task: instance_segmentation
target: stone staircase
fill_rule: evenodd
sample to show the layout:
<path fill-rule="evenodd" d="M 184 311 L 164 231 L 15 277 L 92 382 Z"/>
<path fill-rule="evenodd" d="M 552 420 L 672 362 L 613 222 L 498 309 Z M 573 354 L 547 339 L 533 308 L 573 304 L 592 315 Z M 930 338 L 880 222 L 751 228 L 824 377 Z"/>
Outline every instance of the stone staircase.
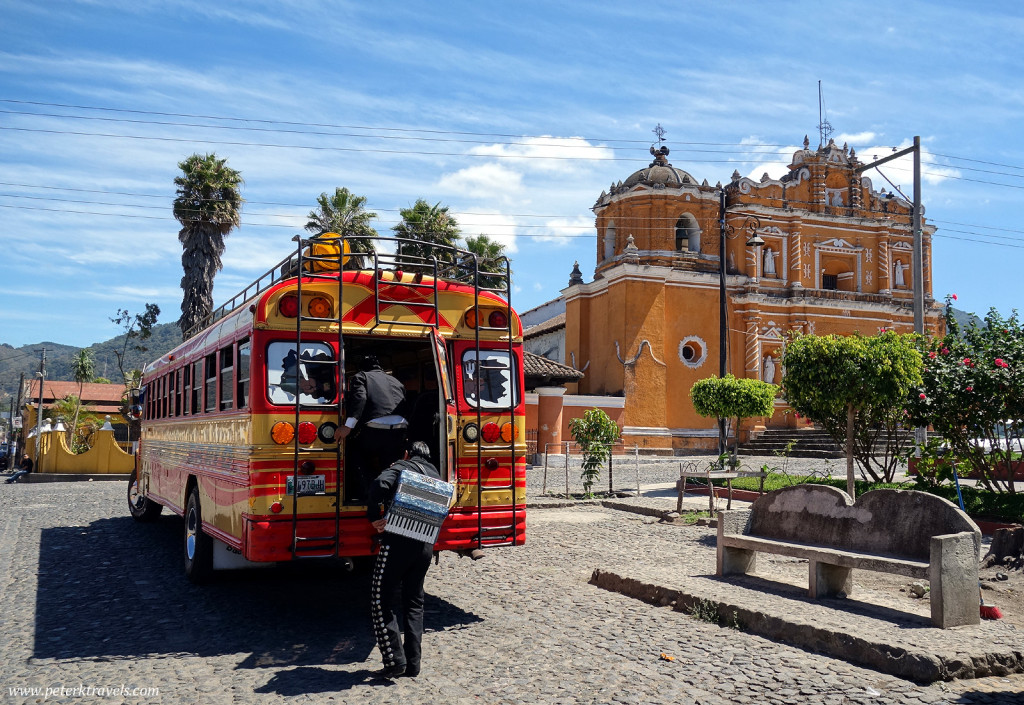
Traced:
<path fill-rule="evenodd" d="M 787 444 L 794 443 L 787 456 L 794 458 L 845 458 L 844 449 L 838 444 L 823 430 L 816 428 L 806 428 L 804 429 L 768 429 L 756 438 L 739 446 L 739 455 L 748 455 L 767 456 L 784 454 Z M 900 431 L 904 443 L 913 443 L 913 431 L 908 429 Z M 875 446 L 875 452 L 880 453 L 884 452 L 884 443 Z"/>
<path fill-rule="evenodd" d="M 768 429 L 756 438 L 740 445 L 739 450 L 740 455 L 753 455 L 762 456 L 783 455 L 789 442 L 794 443 L 787 456 L 794 458 L 840 458 L 845 457 L 843 449 L 833 441 L 826 431 L 814 428 L 804 429 Z"/>

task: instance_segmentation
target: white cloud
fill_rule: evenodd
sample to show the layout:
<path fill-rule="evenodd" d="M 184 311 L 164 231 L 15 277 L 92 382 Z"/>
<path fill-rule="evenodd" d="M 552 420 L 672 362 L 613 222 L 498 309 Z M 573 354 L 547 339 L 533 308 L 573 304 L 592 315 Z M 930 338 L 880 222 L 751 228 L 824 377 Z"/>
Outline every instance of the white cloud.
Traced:
<path fill-rule="evenodd" d="M 519 169 L 552 172 L 569 172 L 578 170 L 587 161 L 612 159 L 615 155 L 610 148 L 594 145 L 580 137 L 559 138 L 547 136 L 521 138 L 516 144 L 494 144 L 475 147 L 470 150 L 471 154 L 508 158 L 517 157 L 514 163 Z"/>
<path fill-rule="evenodd" d="M 464 237 L 483 234 L 505 246 L 506 253 L 511 254 L 518 251 L 516 236 L 518 227 L 516 217 L 499 213 L 492 213 L 468 211 L 463 211 L 456 215 Z"/>
<path fill-rule="evenodd" d="M 457 193 L 461 196 L 472 198 L 491 198 L 496 196 L 506 198 L 522 191 L 522 174 L 499 163 L 487 163 L 469 167 L 441 177 L 437 184 L 438 188 L 451 193 Z"/>

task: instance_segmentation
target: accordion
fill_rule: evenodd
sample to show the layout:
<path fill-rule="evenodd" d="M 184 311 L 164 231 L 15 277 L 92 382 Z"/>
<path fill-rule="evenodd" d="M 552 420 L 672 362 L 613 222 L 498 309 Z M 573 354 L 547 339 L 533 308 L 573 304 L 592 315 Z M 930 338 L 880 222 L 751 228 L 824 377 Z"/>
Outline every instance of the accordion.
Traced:
<path fill-rule="evenodd" d="M 432 544 L 436 542 L 439 532 L 454 498 L 455 488 L 453 484 L 406 469 L 402 469 L 400 475 L 394 498 L 385 516 L 386 521 L 385 532 L 392 533 Z"/>

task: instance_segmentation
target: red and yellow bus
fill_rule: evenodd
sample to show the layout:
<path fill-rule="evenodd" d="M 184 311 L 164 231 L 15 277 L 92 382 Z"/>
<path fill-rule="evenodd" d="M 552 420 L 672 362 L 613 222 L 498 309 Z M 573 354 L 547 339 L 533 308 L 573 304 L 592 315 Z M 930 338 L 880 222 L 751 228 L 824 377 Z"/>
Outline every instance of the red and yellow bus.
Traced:
<path fill-rule="evenodd" d="M 349 242 L 328 234 L 305 240 L 297 237 L 297 251 L 212 314 L 209 325 L 145 368 L 139 403 L 142 429 L 136 465 L 128 491 L 129 510 L 136 520 L 153 520 L 164 507 L 185 518 L 183 547 L 186 575 L 200 583 L 214 570 L 307 558 L 352 558 L 372 555 L 375 549 L 359 476 L 346 461 L 346 443 L 334 437 L 345 416 L 346 361 L 371 354 L 407 388 L 409 435 L 425 440 L 443 477 L 457 486 L 455 499 L 435 548 L 463 551 L 522 544 L 525 539 L 525 455 L 522 326 L 509 304 L 509 273 L 482 272 L 472 253 L 437 246 L 430 257 L 401 254 L 411 243 L 393 238 L 373 238 L 371 253 L 349 255 Z"/>

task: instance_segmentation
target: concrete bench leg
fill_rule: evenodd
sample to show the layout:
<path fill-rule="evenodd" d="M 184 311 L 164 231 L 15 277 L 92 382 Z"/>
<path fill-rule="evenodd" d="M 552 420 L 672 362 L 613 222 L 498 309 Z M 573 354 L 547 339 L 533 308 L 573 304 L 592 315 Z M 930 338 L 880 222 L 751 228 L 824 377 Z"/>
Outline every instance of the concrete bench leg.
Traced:
<path fill-rule="evenodd" d="M 723 546 L 719 545 L 717 550 L 716 563 L 716 575 L 721 576 L 736 574 L 746 574 L 752 572 L 756 566 L 756 552 L 751 550 Z"/>
<path fill-rule="evenodd" d="M 975 625 L 980 623 L 978 572 L 978 551 L 973 534 L 968 531 L 958 534 L 931 537 L 929 571 L 931 616 L 933 625 L 940 628 L 946 628 L 964 625 Z"/>
<path fill-rule="evenodd" d="M 809 560 L 809 597 L 813 599 L 834 596 L 841 592 L 848 596 L 853 592 L 852 569 L 811 560 Z"/>

